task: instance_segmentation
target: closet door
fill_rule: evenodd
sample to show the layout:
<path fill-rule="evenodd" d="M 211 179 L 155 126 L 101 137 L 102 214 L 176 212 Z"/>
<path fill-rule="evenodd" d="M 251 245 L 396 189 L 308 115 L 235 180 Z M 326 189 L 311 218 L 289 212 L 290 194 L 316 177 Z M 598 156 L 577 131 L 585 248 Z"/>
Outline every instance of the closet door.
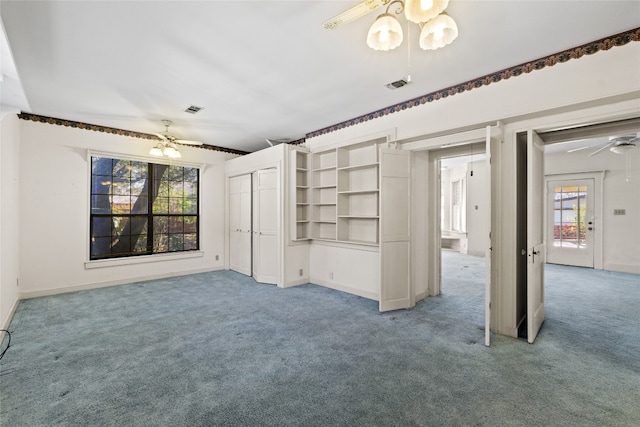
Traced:
<path fill-rule="evenodd" d="M 251 275 L 251 258 L 252 254 L 251 247 L 251 212 L 251 175 L 249 174 L 230 178 L 229 183 L 229 211 L 230 265 L 230 269 L 247 275 Z"/>
<path fill-rule="evenodd" d="M 256 281 L 263 283 L 277 284 L 279 277 L 279 258 L 278 241 L 279 237 L 278 204 L 278 177 L 276 169 L 266 169 L 253 172 L 253 276 Z"/>

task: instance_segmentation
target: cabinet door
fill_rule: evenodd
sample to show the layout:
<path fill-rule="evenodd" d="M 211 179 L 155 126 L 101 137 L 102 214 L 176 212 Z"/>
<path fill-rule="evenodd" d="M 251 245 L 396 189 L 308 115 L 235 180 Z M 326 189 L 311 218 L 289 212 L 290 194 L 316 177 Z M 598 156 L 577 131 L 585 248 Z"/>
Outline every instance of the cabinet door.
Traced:
<path fill-rule="evenodd" d="M 247 275 L 251 275 L 251 181 L 251 176 L 249 174 L 230 178 L 229 183 L 229 253 L 229 259 L 230 269 Z"/>
<path fill-rule="evenodd" d="M 279 248 L 278 181 L 277 169 L 265 169 L 253 172 L 253 246 L 254 250 L 253 275 L 257 282 L 277 284 L 279 279 Z"/>
<path fill-rule="evenodd" d="M 381 279 L 379 311 L 385 311 L 408 308 L 414 305 L 414 298 L 412 294 L 409 277 L 410 241 L 409 214 L 409 194 L 410 160 L 408 151 L 380 148 L 380 237 Z"/>

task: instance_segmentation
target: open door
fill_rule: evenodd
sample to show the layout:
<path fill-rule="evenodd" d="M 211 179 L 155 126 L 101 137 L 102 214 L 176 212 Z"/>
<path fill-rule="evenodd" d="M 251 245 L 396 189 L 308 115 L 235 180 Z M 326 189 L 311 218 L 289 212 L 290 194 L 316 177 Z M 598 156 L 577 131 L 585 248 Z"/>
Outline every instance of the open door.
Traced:
<path fill-rule="evenodd" d="M 487 210 L 486 221 L 486 229 L 488 233 L 488 240 L 485 252 L 485 345 L 490 346 L 491 314 L 491 269 L 492 241 L 491 230 L 492 218 L 491 214 L 492 210 L 492 180 L 491 157 L 491 126 L 487 126 L 485 139 L 486 149 L 486 179 L 485 198 L 484 202 Z"/>
<path fill-rule="evenodd" d="M 409 196 L 410 192 L 409 183 L 410 161 L 409 152 L 395 149 L 382 148 L 380 150 L 380 245 L 381 267 L 381 284 L 379 304 L 379 312 L 413 307 L 414 303 L 409 277 L 410 241 L 409 218 Z"/>
<path fill-rule="evenodd" d="M 527 133 L 527 265 L 527 339 L 529 343 L 533 343 L 544 320 L 544 275 L 545 251 L 543 222 L 544 216 L 544 142 L 534 131 L 530 130 Z"/>
<path fill-rule="evenodd" d="M 278 190 L 278 169 L 263 169 L 253 173 L 253 276 L 256 281 L 262 283 L 277 284 L 279 280 L 279 251 Z"/>
<path fill-rule="evenodd" d="M 229 240 L 229 265 L 230 269 L 246 275 L 251 275 L 251 226 L 251 174 L 229 178 Z"/>

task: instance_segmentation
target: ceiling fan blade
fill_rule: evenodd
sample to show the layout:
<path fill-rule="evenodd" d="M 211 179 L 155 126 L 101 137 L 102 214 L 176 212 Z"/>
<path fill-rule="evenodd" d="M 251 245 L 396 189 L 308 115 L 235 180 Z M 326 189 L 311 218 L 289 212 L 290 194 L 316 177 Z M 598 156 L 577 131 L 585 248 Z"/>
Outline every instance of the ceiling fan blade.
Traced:
<path fill-rule="evenodd" d="M 365 15 L 378 8 L 387 4 L 391 0 L 366 0 L 347 10 L 331 18 L 323 23 L 323 27 L 326 29 L 334 29 L 342 25 L 353 21 Z"/>
<path fill-rule="evenodd" d="M 168 139 L 165 135 L 158 133 L 153 133 L 153 135 L 157 136 L 160 140 L 164 141 L 168 141 Z"/>
<path fill-rule="evenodd" d="M 609 143 L 608 143 L 602 147 L 588 155 L 587 157 L 591 157 L 606 149 L 610 147 L 615 143 L 611 142 Z"/>
<path fill-rule="evenodd" d="M 198 146 L 203 145 L 203 142 L 199 141 L 191 140 L 177 139 L 173 142 L 185 145 L 191 145 Z"/>
<path fill-rule="evenodd" d="M 567 153 L 571 153 L 583 150 L 594 147 L 596 145 L 590 145 L 588 146 L 580 147 L 572 149 L 566 151 Z"/>

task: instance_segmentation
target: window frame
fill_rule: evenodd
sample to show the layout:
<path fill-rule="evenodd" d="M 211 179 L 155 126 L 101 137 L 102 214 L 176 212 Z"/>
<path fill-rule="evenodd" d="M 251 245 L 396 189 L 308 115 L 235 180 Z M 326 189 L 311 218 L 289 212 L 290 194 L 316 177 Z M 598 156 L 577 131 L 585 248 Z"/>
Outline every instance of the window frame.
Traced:
<path fill-rule="evenodd" d="M 87 198 L 85 206 L 87 210 L 86 243 L 86 257 L 85 268 L 93 268 L 109 266 L 135 264 L 140 263 L 200 257 L 205 256 L 202 247 L 201 229 L 202 199 L 202 176 L 205 164 L 189 162 L 179 160 L 145 156 L 138 156 L 120 153 L 91 150 L 87 150 Z M 197 221 L 197 245 L 198 249 L 155 253 L 127 254 L 120 256 L 91 259 L 92 200 L 92 160 L 95 156 L 120 160 L 142 162 L 149 164 L 156 164 L 194 168 L 198 170 L 197 205 L 196 215 Z M 148 215 L 154 217 L 151 211 Z"/>

